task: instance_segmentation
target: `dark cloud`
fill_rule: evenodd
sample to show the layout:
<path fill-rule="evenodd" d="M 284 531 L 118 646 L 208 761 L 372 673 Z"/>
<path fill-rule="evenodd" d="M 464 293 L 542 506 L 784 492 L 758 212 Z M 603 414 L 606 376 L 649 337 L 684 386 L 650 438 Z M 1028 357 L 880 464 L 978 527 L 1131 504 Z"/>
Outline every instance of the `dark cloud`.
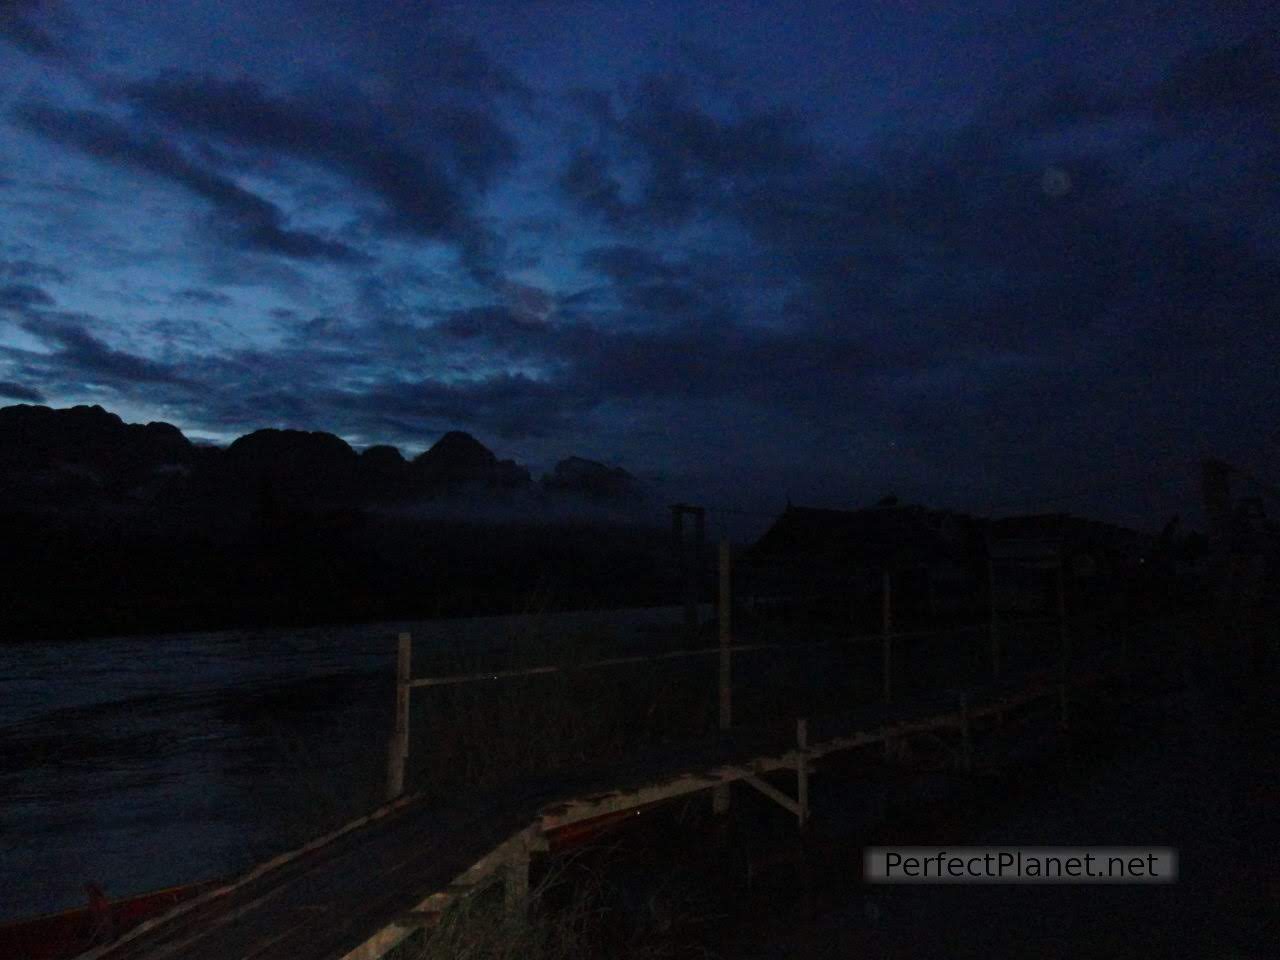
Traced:
<path fill-rule="evenodd" d="M 639 208 L 623 200 L 622 186 L 618 179 L 609 172 L 609 160 L 598 150 L 582 149 L 575 152 L 567 164 L 559 180 L 559 186 L 569 200 L 579 208 L 602 217 L 606 222 L 619 227 L 639 214 Z"/>
<path fill-rule="evenodd" d="M 426 422 L 466 425 L 480 425 L 505 438 L 541 437 L 565 429 L 593 406 L 595 401 L 569 391 L 562 384 L 540 381 L 524 374 L 503 374 L 457 382 L 446 382 L 435 378 L 388 382 L 352 399 L 362 414 L 375 424 L 402 429 Z"/>
<path fill-rule="evenodd" d="M 686 314 L 705 304 L 698 291 L 688 285 L 673 283 L 656 283 L 631 287 L 626 290 L 622 298 L 625 305 L 640 311 L 659 316 L 672 317 Z"/>
<path fill-rule="evenodd" d="M 437 31 L 420 37 L 414 37 L 406 52 L 409 59 L 408 67 L 414 77 L 425 85 L 436 85 L 493 97 L 511 97 L 526 104 L 533 96 L 533 90 L 511 71 L 494 62 L 473 39 Z"/>
<path fill-rule="evenodd" d="M 534 96 L 533 90 L 510 69 L 495 61 L 475 39 L 439 26 L 434 11 L 426 10 L 414 0 L 390 0 L 366 5 L 359 18 L 352 18 L 349 5 L 342 0 L 294 0 L 294 5 L 304 8 L 313 18 L 318 29 L 335 42 L 342 43 L 353 58 L 362 58 L 372 74 L 390 79 L 435 97 L 441 92 L 483 100 L 510 99 L 524 104 Z"/>
<path fill-rule="evenodd" d="M 617 114 L 597 107 L 592 113 L 600 125 L 599 139 L 613 148 L 585 148 L 574 154 L 561 177 L 561 187 L 575 204 L 617 226 L 628 222 L 679 223 L 704 212 L 715 211 L 734 196 L 758 186 L 791 178 L 804 168 L 815 153 L 798 118 L 787 111 L 736 109 L 728 116 L 719 116 L 699 104 L 681 80 L 651 77 L 628 94 L 623 111 Z M 625 200 L 624 179 L 634 172 L 635 199 Z"/>
<path fill-rule="evenodd" d="M 248 249 L 268 252 L 299 259 L 326 259 L 341 262 L 362 262 L 364 256 L 345 245 L 307 232 L 285 228 L 283 212 L 274 204 L 238 186 L 234 182 L 191 161 L 178 148 L 155 136 L 138 135 L 122 124 L 102 114 L 87 111 L 65 110 L 41 104 L 28 104 L 16 109 L 16 120 L 21 126 L 50 140 L 104 160 L 149 173 L 179 185 L 211 203 L 231 242 Z"/>
<path fill-rule="evenodd" d="M 53 298 L 41 288 L 28 284 L 11 284 L 0 287 L 0 308 L 21 309 L 50 306 L 54 304 Z"/>
<path fill-rule="evenodd" d="M 1280 29 L 1258 32 L 1237 43 L 1222 46 L 1202 48 L 1186 54 L 1176 62 L 1156 92 L 1160 107 L 1174 111 L 1214 109 L 1220 108 L 1263 111 L 1274 114 L 1280 109 Z"/>
<path fill-rule="evenodd" d="M 340 112 L 297 99 L 277 98 L 251 80 L 230 81 L 176 74 L 130 87 L 131 98 L 149 115 L 186 130 L 245 146 L 285 154 L 336 170 L 380 197 L 388 210 L 388 226 L 401 231 L 457 244 L 470 263 L 482 263 L 492 242 L 472 215 L 473 192 L 487 188 L 498 174 L 515 163 L 516 143 L 489 112 L 461 105 L 425 105 L 418 120 L 428 147 L 412 149 L 359 101 Z"/>
<path fill-rule="evenodd" d="M 0 280 L 39 283 L 67 283 L 71 278 L 67 272 L 57 267 L 28 260 L 0 260 Z"/>
<path fill-rule="evenodd" d="M 41 21 L 41 15 L 49 5 L 42 0 L 0 0 L 0 39 L 8 42 L 18 49 L 34 56 L 59 60 L 64 54 L 63 48 Z"/>
<path fill-rule="evenodd" d="M 551 329 L 546 323 L 523 316 L 505 306 L 469 308 L 455 311 L 431 328 L 448 337 L 463 341 L 481 341 L 487 346 L 507 351 L 513 355 L 526 353 L 534 341 L 544 337 Z"/>
<path fill-rule="evenodd" d="M 1133 137 L 1138 149 L 1091 150 L 1087 143 L 1058 148 L 1052 162 L 1030 148 L 1043 134 L 1121 117 L 1154 118 L 1153 98 L 1070 79 L 1029 87 L 1010 99 L 993 98 L 972 121 L 949 132 L 887 139 L 855 160 L 800 150 L 758 151 L 752 163 L 719 162 L 716 124 L 700 122 L 698 109 L 673 103 L 669 87 L 608 123 L 625 132 L 608 163 L 584 147 L 570 197 L 619 225 L 695 209 L 747 230 L 757 271 L 744 302 L 766 277 L 781 278 L 774 306 L 712 312 L 722 320 L 710 332 L 579 333 L 563 351 L 579 389 L 620 397 L 681 397 L 704 404 L 730 397 L 813 426 L 820 433 L 863 422 L 924 462 L 960 461 L 980 448 L 990 470 L 1052 485 L 1055 472 L 1088 457 L 1092 421 L 1128 409 L 1129 417 L 1108 423 L 1115 448 L 1176 441 L 1170 410 L 1206 423 L 1216 378 L 1233 378 L 1233 361 L 1271 338 L 1266 327 L 1280 305 L 1280 269 L 1248 244 L 1237 223 L 1198 220 L 1131 176 L 1146 162 L 1151 140 Z M 649 244 L 595 248 L 582 264 L 605 277 L 625 312 L 676 315 L 706 298 L 729 302 L 718 288 L 671 281 L 671 265 Z M 649 170 L 636 203 L 624 203 L 624 170 Z M 1237 382 L 1240 405 L 1258 407 L 1262 381 Z M 688 192 L 689 208 L 665 184 L 708 183 Z M 604 301 L 594 288 L 579 299 L 587 316 Z M 654 156 L 665 141 L 674 154 L 655 166 Z M 663 124 L 641 122 L 657 116 L 690 120 Z M 765 332 L 772 314 L 786 332 Z"/>
<path fill-rule="evenodd" d="M 589 249 L 582 257 L 582 264 L 618 283 L 627 284 L 667 280 L 680 275 L 684 272 L 677 267 L 667 263 L 660 254 L 640 246 L 619 244 Z"/>
<path fill-rule="evenodd" d="M 694 273 L 687 264 L 670 263 L 659 254 L 639 246 L 629 245 L 613 245 L 589 249 L 582 257 L 582 264 L 612 281 L 617 300 L 624 309 L 653 317 L 669 320 L 686 316 L 711 305 L 704 286 L 708 277 L 694 278 Z"/>
<path fill-rule="evenodd" d="M 1142 91 L 1118 89 L 1087 80 L 1077 75 L 1069 75 L 1047 83 L 1005 83 L 984 98 L 981 108 L 983 124 L 993 130 L 1002 128 L 1014 136 L 1054 131 L 1070 125 L 1109 120 L 1124 113 L 1139 115 L 1149 109 L 1149 100 Z"/>
<path fill-rule="evenodd" d="M 684 98 L 680 83 L 652 78 L 641 86 L 619 128 L 627 141 L 637 146 L 649 167 L 646 189 L 649 210 L 678 219 L 705 204 L 714 203 L 725 194 L 751 188 L 754 183 L 783 181 L 802 167 L 813 154 L 798 121 L 789 114 L 778 112 L 741 112 L 728 119 L 718 118 Z"/>
<path fill-rule="evenodd" d="M 203 306 L 214 306 L 219 307 L 228 306 L 233 303 L 232 298 L 218 291 L 198 288 L 187 288 L 174 293 L 171 298 L 173 302 Z"/>
<path fill-rule="evenodd" d="M 0 397 L 21 402 L 43 404 L 47 398 L 37 390 L 9 381 L 0 381 Z"/>
<path fill-rule="evenodd" d="M 178 384 L 184 381 L 172 366 L 143 357 L 111 348 L 75 321 L 42 319 L 37 322 L 29 321 L 23 324 L 28 332 L 55 346 L 54 352 L 42 361 L 49 373 L 65 384 L 67 380 L 121 387 L 154 384 Z"/>

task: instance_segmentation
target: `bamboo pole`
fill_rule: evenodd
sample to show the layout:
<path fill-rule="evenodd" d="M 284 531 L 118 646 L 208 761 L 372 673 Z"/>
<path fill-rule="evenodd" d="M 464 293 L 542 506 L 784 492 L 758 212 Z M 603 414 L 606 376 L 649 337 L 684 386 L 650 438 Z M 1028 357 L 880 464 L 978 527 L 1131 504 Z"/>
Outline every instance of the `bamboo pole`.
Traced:
<path fill-rule="evenodd" d="M 728 731 L 732 724 L 732 662 L 731 639 L 731 553 L 727 538 L 721 541 L 719 549 L 719 670 L 718 674 L 719 726 L 720 731 Z M 728 783 L 715 788 L 713 795 L 713 811 L 718 814 L 728 812 L 730 797 L 730 789 Z"/>
<path fill-rule="evenodd" d="M 505 865 L 503 881 L 504 913 L 509 920 L 519 920 L 524 918 L 528 911 L 529 889 L 530 853 L 527 838 L 522 836 Z"/>
<path fill-rule="evenodd" d="M 731 554 L 728 539 L 721 541 L 719 552 L 719 726 L 722 731 L 730 729 L 732 722 L 731 626 Z"/>
<path fill-rule="evenodd" d="M 693 587 L 692 550 L 686 539 L 684 528 L 684 514 L 689 508 L 682 504 L 673 507 L 673 533 L 683 596 L 685 632 L 688 637 L 696 636 L 697 619 L 696 600 Z"/>
<path fill-rule="evenodd" d="M 990 545 L 988 544 L 989 599 L 990 613 L 990 654 L 992 670 L 992 680 L 999 681 L 1001 669 L 1001 656 L 999 626 L 994 585 L 994 561 L 990 554 Z"/>
<path fill-rule="evenodd" d="M 1060 554 L 1057 572 L 1057 612 L 1059 632 L 1059 674 L 1065 680 L 1070 667 L 1071 652 L 1070 635 L 1067 621 L 1065 593 L 1066 588 L 1065 565 L 1065 553 Z"/>
<path fill-rule="evenodd" d="M 687 555 L 686 580 L 686 620 L 690 638 L 696 642 L 699 630 L 698 606 L 701 582 L 702 564 L 705 553 L 705 511 L 700 507 L 690 507 L 695 523 L 695 529 L 692 547 Z"/>
<path fill-rule="evenodd" d="M 803 830 L 808 826 L 809 818 L 809 764 L 807 755 L 808 743 L 807 718 L 798 718 L 796 726 L 797 746 L 797 770 L 798 826 Z"/>
<path fill-rule="evenodd" d="M 408 684 L 411 688 L 440 686 L 500 680 L 511 678 L 623 666 L 702 656 L 719 656 L 720 647 L 716 646 L 610 658 L 585 663 L 565 664 L 547 664 L 533 667 L 502 670 L 487 670 L 464 674 L 414 678 Z M 778 643 L 731 644 L 729 650 L 734 654 L 780 649 L 791 650 L 848 643 L 872 645 L 883 640 L 881 631 L 849 637 L 845 636 L 806 641 Z M 950 630 L 897 631 L 894 635 L 896 639 L 933 636 L 951 633 L 986 630 L 985 626 L 978 625 Z M 1044 622 L 1042 617 L 1037 622 Z"/>
<path fill-rule="evenodd" d="M 388 755 L 387 800 L 393 800 L 403 794 L 405 771 L 409 749 L 409 704 L 411 676 L 411 634 L 401 632 L 398 639 L 394 730 L 389 744 Z"/>
<path fill-rule="evenodd" d="M 891 702 L 892 698 L 892 617 L 891 594 L 891 574 L 886 570 L 883 575 L 882 604 L 882 662 L 883 698 L 885 703 Z"/>

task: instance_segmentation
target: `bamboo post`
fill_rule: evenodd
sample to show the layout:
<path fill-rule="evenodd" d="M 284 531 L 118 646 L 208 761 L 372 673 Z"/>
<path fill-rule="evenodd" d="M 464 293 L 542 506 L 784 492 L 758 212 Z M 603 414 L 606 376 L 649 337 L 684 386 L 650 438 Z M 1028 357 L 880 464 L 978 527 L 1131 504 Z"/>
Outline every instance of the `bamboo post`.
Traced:
<path fill-rule="evenodd" d="M 1057 613 L 1060 645 L 1059 656 L 1059 672 L 1064 681 L 1069 671 L 1071 654 L 1070 636 L 1066 616 L 1066 605 L 1065 592 L 1066 588 L 1065 565 L 1065 552 L 1060 554 L 1057 572 Z"/>
<path fill-rule="evenodd" d="M 719 730 L 728 731 L 732 724 L 731 611 L 732 602 L 731 589 L 731 554 L 728 538 L 721 540 L 719 551 L 719 594 L 718 598 L 719 650 L 718 694 L 719 704 Z M 726 813 L 729 807 L 730 789 L 728 784 L 721 784 L 713 790 L 713 812 Z"/>
<path fill-rule="evenodd" d="M 883 697 L 885 703 L 891 702 L 892 696 L 892 617 L 891 594 L 891 573 L 884 571 L 882 581 L 882 651 Z"/>
<path fill-rule="evenodd" d="M 1205 458 L 1201 465 L 1201 490 L 1209 544 L 1209 570 L 1216 624 L 1216 656 L 1225 658 L 1232 638 L 1231 623 L 1233 615 L 1231 597 L 1232 467 L 1219 459 Z"/>
<path fill-rule="evenodd" d="M 698 607 L 701 584 L 702 564 L 705 553 L 705 510 L 701 507 L 692 507 L 695 529 L 686 585 L 686 607 L 689 618 L 690 638 L 696 641 L 699 627 Z"/>
<path fill-rule="evenodd" d="M 719 725 L 721 731 L 730 729 L 732 720 L 731 639 L 731 554 L 728 539 L 721 541 L 719 552 Z"/>
<path fill-rule="evenodd" d="M 800 829 L 804 830 L 808 826 L 809 816 L 809 765 L 806 753 L 808 748 L 807 718 L 798 718 L 796 726 L 797 746 L 797 775 L 798 821 Z"/>
<path fill-rule="evenodd" d="M 674 545 L 683 595 L 685 632 L 690 639 L 696 636 L 697 624 L 696 595 L 695 593 L 692 551 L 684 532 L 684 514 L 692 508 L 682 504 L 677 504 L 672 506 L 673 534 Z"/>
<path fill-rule="evenodd" d="M 992 680 L 999 681 L 1001 669 L 1001 656 L 999 626 L 994 585 L 994 562 L 990 554 L 990 547 L 988 544 L 989 594 L 990 618 L 990 654 L 992 670 Z"/>
<path fill-rule="evenodd" d="M 403 794 L 405 771 L 409 749 L 409 705 L 411 670 L 411 634 L 400 632 L 398 640 L 394 730 L 389 744 L 388 755 L 387 800 L 393 800 Z"/>
<path fill-rule="evenodd" d="M 529 888 L 530 852 L 528 842 L 524 837 L 505 865 L 503 881 L 504 909 L 506 916 L 512 920 L 524 918 L 528 910 Z"/>

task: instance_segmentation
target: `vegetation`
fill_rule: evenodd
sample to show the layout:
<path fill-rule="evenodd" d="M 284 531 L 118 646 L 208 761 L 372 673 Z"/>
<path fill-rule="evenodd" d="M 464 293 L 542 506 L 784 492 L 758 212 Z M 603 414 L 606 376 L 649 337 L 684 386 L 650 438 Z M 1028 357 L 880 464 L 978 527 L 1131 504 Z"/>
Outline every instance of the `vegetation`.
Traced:
<path fill-rule="evenodd" d="M 526 913 L 506 911 L 500 883 L 494 883 L 455 902 L 436 923 L 411 937 L 396 952 L 392 960 L 592 960 L 607 956 L 619 960 L 657 960 L 685 956 L 713 956 L 696 945 L 698 931 L 717 917 L 703 894 L 678 878 L 640 889 L 626 882 L 627 872 L 620 853 L 614 848 L 595 848 L 551 861 L 531 890 Z"/>

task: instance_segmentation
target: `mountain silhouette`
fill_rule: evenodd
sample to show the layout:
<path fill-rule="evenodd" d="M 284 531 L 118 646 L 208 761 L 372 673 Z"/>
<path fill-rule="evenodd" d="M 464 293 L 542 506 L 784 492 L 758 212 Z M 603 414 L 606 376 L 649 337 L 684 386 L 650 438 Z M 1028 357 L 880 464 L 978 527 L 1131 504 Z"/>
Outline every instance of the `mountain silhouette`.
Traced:
<path fill-rule="evenodd" d="M 8 603 L 0 606 L 0 638 L 25 639 L 257 625 L 317 623 L 500 612 L 526 608 L 530 591 L 553 592 L 567 607 L 653 603 L 670 596 L 667 534 L 630 507 L 640 486 L 626 471 L 579 457 L 567 457 L 535 485 L 527 467 L 497 455 L 469 433 L 451 430 L 412 461 L 391 445 L 374 445 L 358 453 L 343 439 L 328 432 L 270 428 L 254 430 L 224 447 L 193 443 L 170 423 L 129 424 L 98 405 L 61 409 L 19 404 L 0 410 L 0 550 L 24 561 L 7 581 Z"/>
<path fill-rule="evenodd" d="M 627 471 L 619 467 L 609 467 L 599 462 L 575 456 L 559 461 L 551 473 L 544 477 L 542 482 L 545 489 L 562 493 L 576 494 L 599 499 L 635 498 L 641 495 L 642 491 L 639 481 Z"/>
<path fill-rule="evenodd" d="M 98 405 L 58 409 L 26 404 L 0 408 L 0 499 L 61 499 L 100 496 L 147 500 L 188 496 L 238 499 L 258 497 L 267 488 L 276 499 L 354 503 L 470 495 L 550 494 L 591 499 L 635 499 L 643 485 L 627 471 L 574 455 L 562 460 L 536 485 L 528 468 L 511 459 L 502 459 L 468 432 L 450 430 L 424 452 L 408 461 L 395 446 L 379 444 L 357 453 L 345 440 L 329 432 L 263 428 L 237 438 L 225 448 L 192 444 L 177 427 L 167 423 L 130 424 Z"/>
<path fill-rule="evenodd" d="M 450 431 L 431 447 L 413 460 L 410 466 L 413 476 L 432 488 L 444 486 L 453 489 L 470 486 L 509 488 L 524 488 L 531 484 L 530 471 L 511 460 L 498 460 L 495 454 L 469 434 L 461 431 Z"/>
<path fill-rule="evenodd" d="M 79 495 L 99 492 L 123 493 L 146 483 L 161 475 L 179 476 L 188 472 L 196 458 L 194 447 L 177 427 L 167 423 L 125 424 L 119 416 L 96 405 L 59 409 L 30 405 L 16 405 L 0 409 L 0 490 L 6 490 L 13 496 L 38 496 L 43 492 L 53 497 L 66 493 Z"/>

